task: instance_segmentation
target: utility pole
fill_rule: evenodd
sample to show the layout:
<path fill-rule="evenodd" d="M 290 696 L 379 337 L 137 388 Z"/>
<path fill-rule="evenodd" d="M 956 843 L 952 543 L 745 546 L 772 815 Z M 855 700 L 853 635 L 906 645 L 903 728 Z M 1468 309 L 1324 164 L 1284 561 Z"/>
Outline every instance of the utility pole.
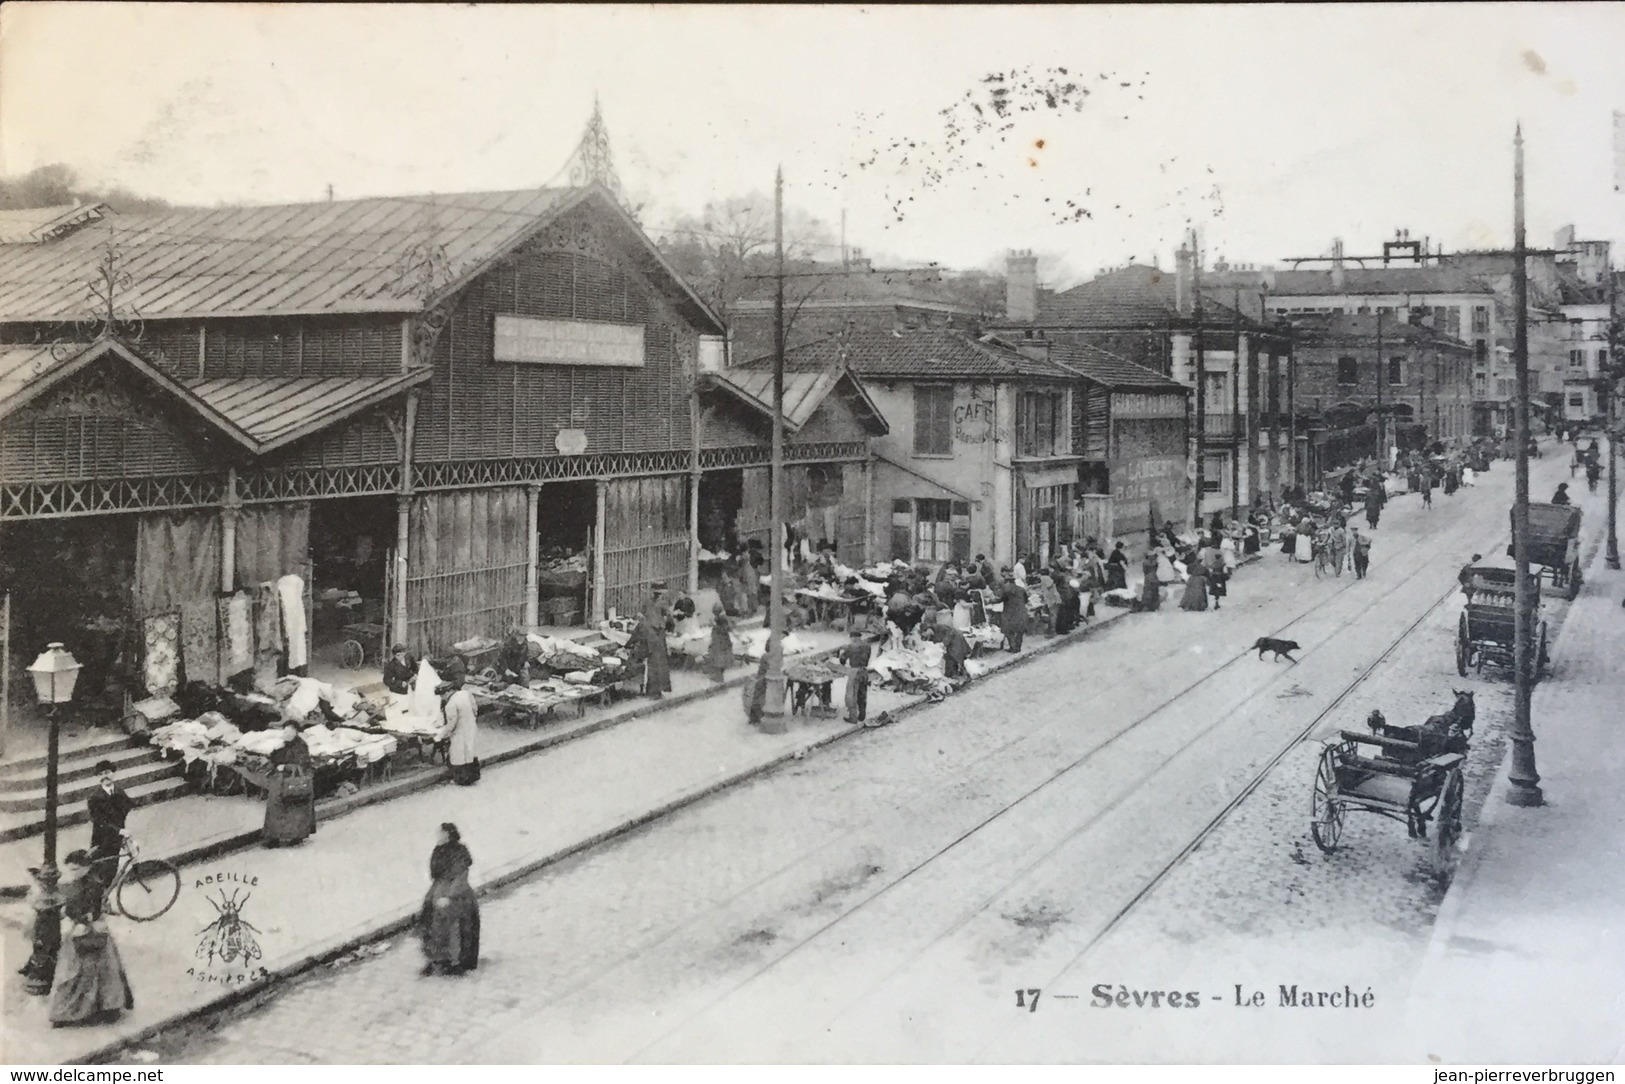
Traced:
<path fill-rule="evenodd" d="M 1242 332 L 1241 315 L 1239 307 L 1239 289 L 1235 294 L 1234 338 L 1231 404 L 1232 408 L 1231 425 L 1232 442 L 1231 465 L 1232 498 L 1231 503 L 1231 520 L 1239 519 L 1239 491 L 1242 430 L 1246 428 L 1241 424 L 1239 387 L 1241 374 Z M 1246 434 L 1249 440 L 1252 434 Z"/>
<path fill-rule="evenodd" d="M 1540 806 L 1543 800 L 1536 763 L 1531 715 L 1531 662 L 1536 586 L 1530 579 L 1528 543 L 1529 496 L 1529 437 L 1528 292 L 1524 200 L 1524 158 L 1521 123 L 1515 133 L 1514 192 L 1514 276 L 1516 405 L 1516 488 L 1512 520 L 1515 573 L 1515 715 L 1510 739 L 1513 747 L 1508 801 L 1517 806 Z"/>
<path fill-rule="evenodd" d="M 1203 524 L 1202 509 L 1205 485 L 1205 346 L 1203 330 L 1203 311 L 1200 278 L 1201 255 L 1197 248 L 1197 232 L 1192 228 L 1190 235 L 1190 255 L 1192 270 L 1193 311 L 1195 322 L 1194 340 L 1195 362 L 1195 414 L 1196 420 L 1194 522 L 1195 531 L 1199 534 Z"/>
<path fill-rule="evenodd" d="M 1383 343 L 1382 335 L 1384 313 L 1379 307 L 1376 314 L 1376 337 L 1375 341 L 1376 363 L 1376 456 L 1380 470 L 1386 468 L 1385 430 L 1382 399 L 1384 378 Z"/>
<path fill-rule="evenodd" d="M 775 174 L 775 267 L 773 385 L 773 420 L 771 450 L 770 487 L 771 526 L 769 636 L 764 656 L 766 672 L 761 711 L 760 729 L 769 734 L 785 734 L 785 679 L 783 669 L 784 606 L 782 569 L 785 558 L 784 418 L 783 414 L 785 353 L 784 298 L 785 264 L 783 234 L 783 166 Z"/>

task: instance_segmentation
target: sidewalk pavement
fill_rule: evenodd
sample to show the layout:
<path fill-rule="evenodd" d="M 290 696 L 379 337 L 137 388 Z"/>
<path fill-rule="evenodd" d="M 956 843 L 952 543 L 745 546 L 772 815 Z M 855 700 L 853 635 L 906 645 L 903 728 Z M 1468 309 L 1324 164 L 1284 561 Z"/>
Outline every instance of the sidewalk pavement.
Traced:
<path fill-rule="evenodd" d="M 1618 1064 L 1625 1061 L 1625 710 L 1625 673 L 1619 666 L 1625 615 L 1618 596 L 1625 577 L 1605 568 L 1603 547 L 1599 547 L 1552 651 L 1553 671 L 1534 691 L 1532 711 L 1536 758 L 1546 805 L 1524 809 L 1506 803 L 1511 747 L 1443 904 L 1427 952 L 1411 991 L 1409 1048 L 1414 1058 L 1454 1063 Z"/>
<path fill-rule="evenodd" d="M 176 798 L 134 809 L 127 824 L 145 857 L 162 857 L 181 865 L 257 844 L 264 814 L 263 802 L 240 795 L 220 796 L 200 794 Z M 588 706 L 579 719 L 570 711 L 535 729 L 497 722 L 494 715 L 484 715 L 478 732 L 477 753 L 485 766 L 498 765 L 596 732 L 602 728 L 739 687 L 755 672 L 755 662 L 730 668 L 721 687 L 698 668 L 677 668 L 672 671 L 673 689 L 661 702 L 640 698 L 599 707 Z M 450 771 L 442 765 L 419 764 L 409 757 L 396 768 L 400 777 L 363 786 L 357 794 L 326 799 L 317 805 L 320 822 L 446 782 Z M 0 844 L 0 897 L 21 897 L 28 887 L 28 868 L 40 865 L 42 838 L 37 834 Z M 814 650 L 791 657 L 792 661 L 816 658 L 846 642 L 845 633 L 827 629 L 798 629 L 795 635 L 811 644 Z M 89 843 L 88 824 L 64 829 L 58 848 L 60 855 Z"/>
<path fill-rule="evenodd" d="M 195 1014 L 254 995 L 269 980 L 293 975 L 376 939 L 409 930 L 428 885 L 427 860 L 443 820 L 457 823 L 476 860 L 470 882 L 486 893 L 836 740 L 863 732 L 841 721 L 793 717 L 786 735 L 767 735 L 748 726 L 738 691 L 671 704 L 548 749 L 541 755 L 490 767 L 475 787 L 433 787 L 322 822 L 316 835 L 297 848 L 241 850 L 183 870 L 181 896 L 171 911 L 152 923 L 113 922 L 112 931 L 129 974 L 137 1006 L 113 1025 L 51 1030 L 46 999 L 25 995 L 15 974 L 8 974 L 0 1020 L 5 1038 L 0 1058 L 15 1065 L 94 1060 Z M 228 901 L 233 894 L 264 956 L 249 966 L 206 959 L 223 892 Z M 1125 616 L 1130 611 L 1100 607 L 1096 619 L 1074 634 L 1035 641 L 1019 656 L 998 652 L 982 660 L 994 671 L 1035 658 Z M 28 955 L 26 910 L 15 900 L 0 915 L 0 953 L 12 973 Z M 911 710 L 927 698 L 871 689 L 868 717 Z"/>

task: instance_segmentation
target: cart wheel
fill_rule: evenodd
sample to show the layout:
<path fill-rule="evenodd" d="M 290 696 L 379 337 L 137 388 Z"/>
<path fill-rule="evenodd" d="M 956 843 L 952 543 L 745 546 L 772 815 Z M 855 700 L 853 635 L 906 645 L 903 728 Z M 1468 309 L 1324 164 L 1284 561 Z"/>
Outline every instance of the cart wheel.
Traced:
<path fill-rule="evenodd" d="M 345 641 L 340 645 L 339 654 L 339 663 L 345 670 L 358 670 L 363 664 L 365 660 L 365 649 L 359 641 L 351 639 Z"/>
<path fill-rule="evenodd" d="M 1468 635 L 1466 618 L 1463 614 L 1459 621 L 1456 648 L 1456 663 L 1459 676 L 1467 677 L 1471 660 L 1471 647 Z"/>
<path fill-rule="evenodd" d="M 1448 876 L 1453 863 L 1462 828 L 1461 821 L 1464 785 L 1461 771 L 1457 767 L 1446 776 L 1434 814 L 1434 830 L 1432 844 L 1432 861 L 1435 874 L 1440 877 Z"/>
<path fill-rule="evenodd" d="M 1336 748 L 1329 746 L 1323 752 L 1316 773 L 1312 795 L 1311 834 L 1316 844 L 1324 853 L 1331 854 L 1337 847 L 1343 825 L 1343 810 L 1336 783 Z"/>

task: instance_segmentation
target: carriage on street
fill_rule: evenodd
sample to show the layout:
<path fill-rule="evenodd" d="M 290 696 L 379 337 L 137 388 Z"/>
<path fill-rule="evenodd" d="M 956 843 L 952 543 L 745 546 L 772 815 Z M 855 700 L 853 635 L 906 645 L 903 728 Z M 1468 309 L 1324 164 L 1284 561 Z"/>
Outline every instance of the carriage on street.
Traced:
<path fill-rule="evenodd" d="M 1366 811 L 1406 824 L 1410 838 L 1428 841 L 1432 868 L 1441 877 L 1449 871 L 1461 835 L 1465 784 L 1463 769 L 1475 715 L 1472 692 L 1455 691 L 1456 700 L 1450 711 L 1429 718 L 1419 726 L 1390 725 L 1376 710 L 1367 719 L 1369 732 L 1343 730 L 1323 748 L 1313 783 L 1310 830 L 1315 844 L 1328 855 L 1339 848 L 1347 814 Z"/>
<path fill-rule="evenodd" d="M 1571 600 L 1578 596 L 1582 581 L 1579 547 L 1579 540 L 1582 511 L 1577 506 L 1531 503 L 1529 509 L 1528 549 L 1531 566 L 1540 566 L 1539 578 L 1550 580 L 1554 588 L 1564 591 L 1567 598 Z M 1509 544 L 1506 555 L 1513 556 L 1513 547 Z"/>
<path fill-rule="evenodd" d="M 1511 668 L 1515 665 L 1516 637 L 1515 569 L 1509 561 L 1473 565 L 1467 586 L 1468 596 L 1459 617 L 1456 641 L 1456 665 L 1458 674 L 1465 677 L 1471 672 L 1481 673 L 1486 663 Z M 1548 629 L 1542 610 L 1538 578 L 1532 578 L 1531 586 L 1534 591 L 1534 619 L 1528 633 L 1535 681 L 1542 680 L 1549 666 Z"/>

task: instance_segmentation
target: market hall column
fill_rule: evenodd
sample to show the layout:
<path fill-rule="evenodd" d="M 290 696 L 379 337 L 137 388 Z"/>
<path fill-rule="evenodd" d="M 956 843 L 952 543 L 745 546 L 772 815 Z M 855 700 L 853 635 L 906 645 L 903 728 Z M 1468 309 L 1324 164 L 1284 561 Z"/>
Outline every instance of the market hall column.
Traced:
<path fill-rule="evenodd" d="M 539 484 L 527 485 L 527 556 L 524 613 L 527 630 L 539 626 L 539 592 L 538 571 L 539 549 L 538 540 Z"/>
<path fill-rule="evenodd" d="M 220 589 L 224 594 L 235 591 L 235 541 L 237 524 L 242 504 L 238 491 L 237 474 L 233 466 L 227 470 L 227 488 L 221 511 L 222 535 L 221 580 Z"/>
<path fill-rule="evenodd" d="M 595 480 L 595 493 L 596 507 L 592 538 L 592 551 L 590 557 L 592 573 L 592 619 L 595 624 L 606 617 L 605 597 L 606 581 L 604 562 L 606 511 L 606 481 L 600 478 Z"/>
<path fill-rule="evenodd" d="M 403 434 L 401 444 L 402 462 L 397 507 L 397 533 L 394 560 L 394 590 L 391 641 L 398 644 L 406 644 L 408 629 L 408 591 L 410 520 L 410 511 L 414 491 L 413 460 L 416 415 L 419 403 L 419 391 L 414 388 L 407 393 Z"/>

